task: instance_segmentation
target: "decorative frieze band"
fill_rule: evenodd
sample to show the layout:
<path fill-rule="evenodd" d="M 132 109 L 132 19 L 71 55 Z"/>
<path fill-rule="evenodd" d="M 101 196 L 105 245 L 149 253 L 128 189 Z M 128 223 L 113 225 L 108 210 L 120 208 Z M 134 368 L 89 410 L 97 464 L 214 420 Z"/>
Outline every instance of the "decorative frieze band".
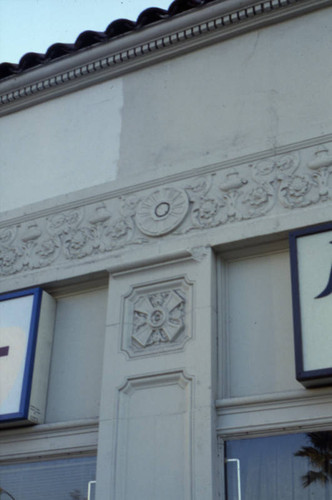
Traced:
<path fill-rule="evenodd" d="M 139 32 L 123 37 L 118 41 L 113 41 L 96 47 L 85 53 L 79 53 L 54 62 L 46 68 L 42 66 L 15 79 L 15 89 L 9 78 L 0 86 L 0 114 L 5 114 L 23 107 L 67 92 L 101 80 L 114 77 L 130 70 L 130 65 L 145 65 L 147 55 L 150 62 L 167 56 L 170 51 L 178 55 L 181 51 L 196 47 L 198 43 L 206 44 L 227 37 L 233 36 L 244 31 L 299 14 L 328 5 L 330 0 L 265 0 L 246 6 L 243 1 L 234 0 L 206 7 L 200 12 L 198 18 L 196 9 L 177 19 L 172 19 L 170 23 L 160 24 L 144 30 L 143 35 Z"/>
<path fill-rule="evenodd" d="M 93 203 L 62 211 L 57 207 L 52 214 L 9 226 L 0 229 L 0 276 L 6 276 L 21 272 L 90 259 L 97 260 L 116 253 L 121 249 L 150 244 L 158 238 L 170 238 L 206 231 L 204 241 L 208 242 L 208 231 L 221 226 L 283 213 L 311 206 L 326 204 L 332 197 L 332 158 L 331 145 L 312 146 L 302 150 L 267 158 L 237 166 L 217 169 L 208 174 L 180 180 L 171 184 Z"/>

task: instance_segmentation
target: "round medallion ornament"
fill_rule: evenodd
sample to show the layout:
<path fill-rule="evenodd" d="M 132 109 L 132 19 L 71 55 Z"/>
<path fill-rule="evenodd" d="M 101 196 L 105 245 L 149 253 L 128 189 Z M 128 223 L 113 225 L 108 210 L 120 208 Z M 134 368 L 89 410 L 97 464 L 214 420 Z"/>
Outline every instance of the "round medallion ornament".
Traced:
<path fill-rule="evenodd" d="M 148 320 L 149 324 L 154 328 L 160 327 L 164 324 L 167 319 L 167 313 L 161 309 L 157 309 L 153 311 Z"/>
<path fill-rule="evenodd" d="M 189 201 L 186 193 L 184 190 L 172 187 L 159 189 L 149 195 L 139 203 L 136 214 L 136 223 L 141 232 L 149 236 L 158 236 L 166 234 L 178 227 L 185 217 L 188 211 L 189 205 Z"/>

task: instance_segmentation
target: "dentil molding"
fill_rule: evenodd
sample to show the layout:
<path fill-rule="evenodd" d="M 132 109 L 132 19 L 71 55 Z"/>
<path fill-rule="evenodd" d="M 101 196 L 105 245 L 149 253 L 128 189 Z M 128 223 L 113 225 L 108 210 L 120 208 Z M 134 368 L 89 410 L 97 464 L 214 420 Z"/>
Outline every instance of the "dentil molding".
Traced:
<path fill-rule="evenodd" d="M 167 184 L 160 180 L 161 187 L 143 188 L 115 197 L 111 195 L 95 202 L 83 202 L 70 209 L 62 209 L 56 206 L 47 213 L 4 226 L 0 230 L 0 276 L 4 277 L 39 269 L 103 259 L 126 249 L 134 249 L 138 246 L 153 244 L 157 239 L 182 238 L 187 235 L 204 233 L 204 244 L 209 244 L 209 234 L 215 228 L 261 218 L 294 212 L 306 207 L 323 206 L 331 202 L 332 194 L 332 142 L 263 158 L 257 154 L 258 160 L 235 165 L 212 169 L 207 173 L 174 181 Z M 199 247 L 194 257 L 199 261 L 204 257 L 205 247 Z"/>

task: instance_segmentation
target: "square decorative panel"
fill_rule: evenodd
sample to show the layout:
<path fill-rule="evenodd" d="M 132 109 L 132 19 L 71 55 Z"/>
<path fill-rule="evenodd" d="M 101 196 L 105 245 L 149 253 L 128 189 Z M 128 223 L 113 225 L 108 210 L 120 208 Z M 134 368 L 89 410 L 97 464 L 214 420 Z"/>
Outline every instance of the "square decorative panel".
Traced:
<path fill-rule="evenodd" d="M 137 285 L 123 298 L 122 349 L 131 357 L 150 355 L 175 351 L 183 348 L 185 343 L 192 335 L 192 284 L 184 277 L 180 277 L 161 282 Z"/>

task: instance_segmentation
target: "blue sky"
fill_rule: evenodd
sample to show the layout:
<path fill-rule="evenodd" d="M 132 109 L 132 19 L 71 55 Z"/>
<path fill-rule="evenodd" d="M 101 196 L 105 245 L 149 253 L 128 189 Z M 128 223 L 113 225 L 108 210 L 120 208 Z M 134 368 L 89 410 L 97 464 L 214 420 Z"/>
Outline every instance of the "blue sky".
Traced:
<path fill-rule="evenodd" d="M 167 9 L 172 0 L 0 0 L 0 62 L 6 62 L 17 63 L 26 52 L 45 52 L 49 46 L 56 42 L 73 43 L 79 34 L 85 30 L 104 31 L 110 22 L 121 17 L 135 20 L 141 11 L 151 6 Z"/>

